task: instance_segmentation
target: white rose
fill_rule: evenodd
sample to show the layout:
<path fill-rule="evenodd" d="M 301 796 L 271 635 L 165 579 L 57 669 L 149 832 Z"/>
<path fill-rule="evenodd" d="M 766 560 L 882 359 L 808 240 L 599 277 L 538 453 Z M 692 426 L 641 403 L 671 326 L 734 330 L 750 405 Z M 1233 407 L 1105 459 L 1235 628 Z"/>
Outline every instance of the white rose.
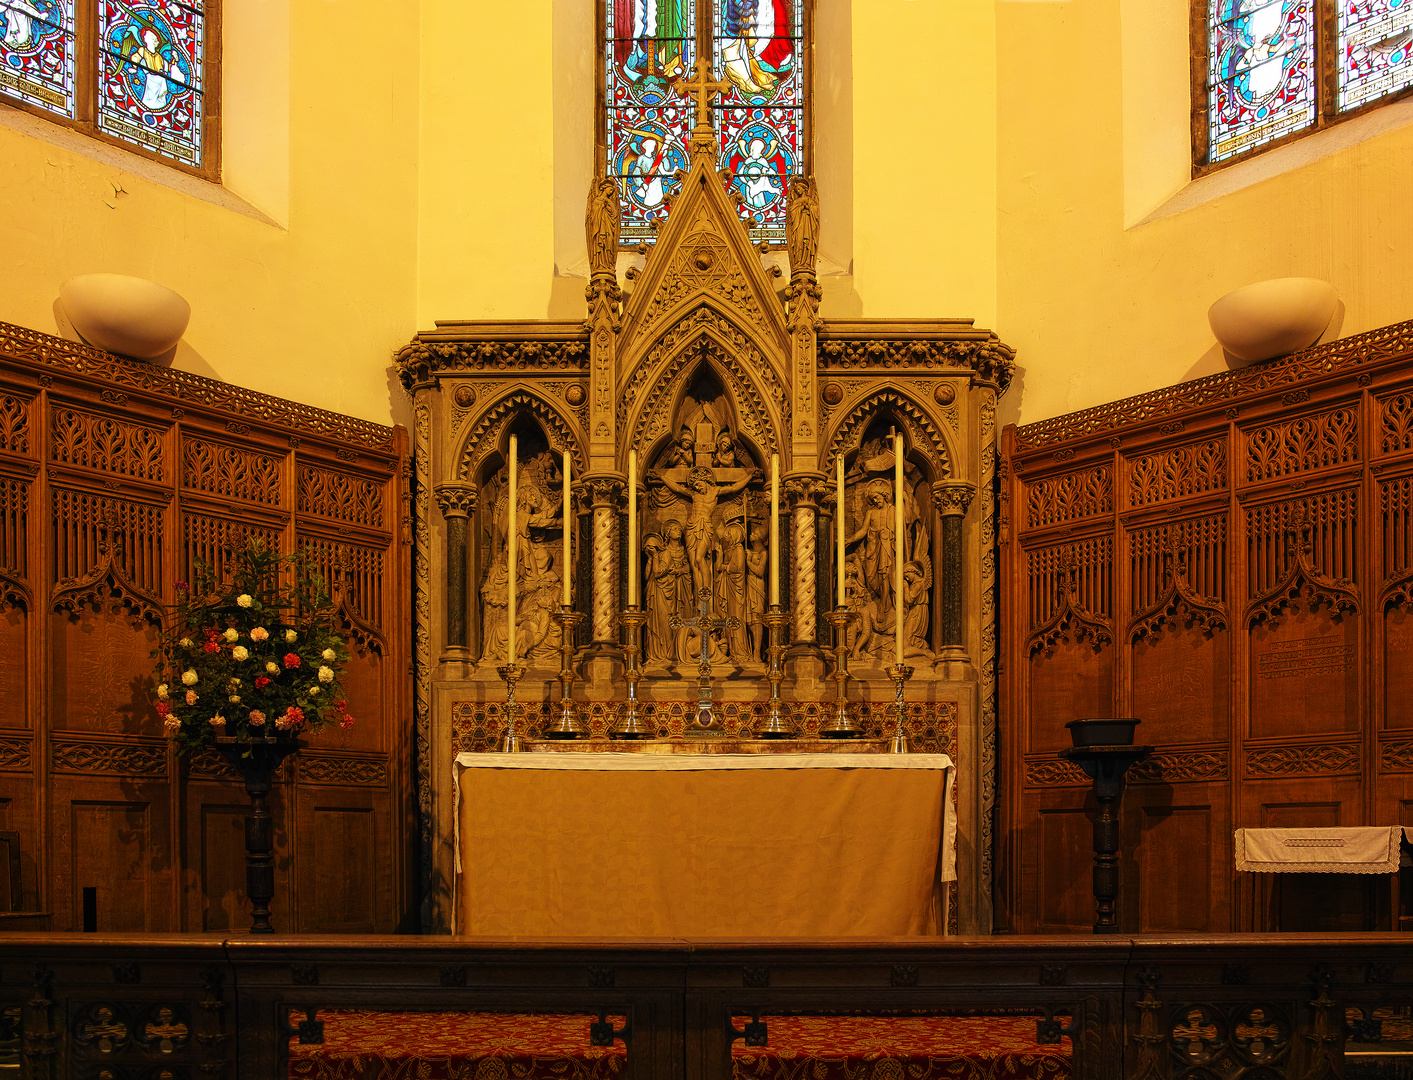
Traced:
<path fill-rule="evenodd" d="M 272 662 L 267 662 L 265 666 L 266 671 L 271 674 L 278 674 L 280 669 L 276 663 Z"/>
<path fill-rule="evenodd" d="M 192 640 L 184 636 L 179 642 L 180 647 L 188 649 L 192 648 L 193 644 Z"/>
<path fill-rule="evenodd" d="M 228 697 L 228 701 L 233 704 L 239 704 L 241 700 L 238 695 L 231 695 Z"/>
<path fill-rule="evenodd" d="M 253 604 L 253 598 L 248 594 L 240 594 L 236 600 L 238 606 L 244 608 L 250 608 Z"/>
<path fill-rule="evenodd" d="M 227 642 L 233 642 L 237 640 L 239 636 L 238 632 L 233 628 L 228 628 L 225 632 L 224 637 Z"/>
<path fill-rule="evenodd" d="M 189 669 L 182 673 L 182 683 L 189 686 L 195 685 L 198 681 L 198 675 L 194 670 Z"/>
<path fill-rule="evenodd" d="M 248 659 L 249 655 L 248 650 L 243 646 L 236 646 L 232 651 L 233 658 L 238 661 L 244 661 Z"/>
<path fill-rule="evenodd" d="M 297 641 L 298 636 L 296 630 L 290 629 L 286 631 L 284 636 L 287 643 L 293 643 Z"/>
<path fill-rule="evenodd" d="M 321 687 L 316 684 L 309 687 L 308 693 L 310 697 L 318 696 L 321 692 Z"/>
<path fill-rule="evenodd" d="M 331 662 L 336 659 L 336 655 L 333 649 L 329 648 L 323 651 L 322 658 L 327 661 Z"/>
<path fill-rule="evenodd" d="M 323 683 L 328 683 L 334 680 L 334 672 L 329 666 L 320 666 L 317 673 L 319 681 Z"/>
<path fill-rule="evenodd" d="M 181 726 L 181 721 L 175 717 L 169 716 L 164 722 L 164 730 L 166 734 L 171 735 L 178 731 Z"/>
<path fill-rule="evenodd" d="M 157 696 L 159 700 L 167 701 L 169 694 L 169 685 L 166 683 L 162 683 L 157 688 Z"/>

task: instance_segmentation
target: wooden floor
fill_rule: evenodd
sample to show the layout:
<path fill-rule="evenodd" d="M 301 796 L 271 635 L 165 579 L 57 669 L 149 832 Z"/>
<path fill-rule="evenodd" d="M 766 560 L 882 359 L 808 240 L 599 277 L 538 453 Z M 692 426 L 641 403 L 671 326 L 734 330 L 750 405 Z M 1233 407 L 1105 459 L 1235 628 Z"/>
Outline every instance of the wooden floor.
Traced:
<path fill-rule="evenodd" d="M 260 1078 L 287 1076 L 291 1010 L 297 1010 L 296 1039 L 321 1039 L 320 1012 L 337 1009 L 591 1015 L 606 1018 L 602 1036 L 625 1044 L 624 1080 L 725 1080 L 732 1075 L 732 1046 L 769 1045 L 773 1015 L 962 1015 L 979 1011 L 1034 1011 L 1036 1044 L 1068 1049 L 1073 1077 L 1101 1079 L 1194 1075 L 1308 1078 L 1343 1075 L 1347 1023 L 1367 1047 L 1376 1013 L 1413 1001 L 1413 936 L 1399 934 L 942 938 L 936 939 L 538 941 L 415 937 L 98 936 L 15 933 L 0 935 L 0 1013 L 20 1021 L 19 1055 L 33 1077 L 145 1076 L 155 1066 L 181 1076 Z"/>

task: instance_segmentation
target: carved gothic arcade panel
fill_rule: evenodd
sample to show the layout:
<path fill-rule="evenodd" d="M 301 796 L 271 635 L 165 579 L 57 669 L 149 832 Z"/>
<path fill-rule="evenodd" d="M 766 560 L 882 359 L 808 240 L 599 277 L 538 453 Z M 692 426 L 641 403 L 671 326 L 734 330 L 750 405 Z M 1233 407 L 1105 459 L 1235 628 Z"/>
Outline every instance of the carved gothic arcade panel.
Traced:
<path fill-rule="evenodd" d="M 298 822 L 297 808 L 327 795 L 325 776 L 345 786 L 338 795 L 377 825 L 376 858 L 388 884 L 366 897 L 373 915 L 362 928 L 390 931 L 406 917 L 413 879 L 400 831 L 412 785 L 403 734 L 408 728 L 408 546 L 401 532 L 404 440 L 399 432 L 0 324 L 0 771 L 4 771 L 9 822 L 19 824 L 25 909 L 53 913 L 40 925 L 67 931 L 81 925 L 83 888 L 98 889 L 99 930 L 218 930 L 241 924 L 243 892 L 239 809 L 247 800 L 234 773 L 209 752 L 182 762 L 170 753 L 152 706 L 152 650 L 179 580 L 192 580 L 198 558 L 224 574 L 230 550 L 253 537 L 313 555 L 342 604 L 353 658 L 347 682 L 356 731 L 321 737 L 279 779 L 276 883 L 285 929 L 312 932 L 336 928 L 285 871 L 292 847 L 312 875 L 332 878 L 368 853 Z"/>
<path fill-rule="evenodd" d="M 1036 849 L 1053 814 L 1080 808 L 1088 784 L 1054 757 L 1063 742 L 1039 713 L 1069 707 L 1078 715 L 1121 715 L 1141 718 L 1138 740 L 1157 749 L 1135 772 L 1124 805 L 1125 850 L 1135 846 L 1141 873 L 1125 893 L 1124 930 L 1221 930 L 1259 926 L 1270 898 L 1260 889 L 1239 903 L 1230 873 L 1232 828 L 1288 823 L 1393 824 L 1413 801 L 1413 712 L 1407 708 L 1413 647 L 1413 539 L 1413 324 L 1400 324 L 1281 359 L 1007 431 L 1004 499 L 1015 508 L 1016 530 L 1002 536 L 1005 753 L 1002 825 L 1004 921 L 1018 932 L 1053 924 L 1070 886 L 1053 895 L 1041 865 L 1089 863 L 1087 834 L 1061 853 Z M 1055 630 L 1089 633 L 1087 662 L 1111 653 L 1112 693 L 1096 694 Z M 1312 894 L 1284 913 L 1308 929 L 1318 928 L 1322 899 Z M 1214 855 L 1201 868 L 1172 859 L 1172 843 L 1194 850 L 1208 842 Z"/>

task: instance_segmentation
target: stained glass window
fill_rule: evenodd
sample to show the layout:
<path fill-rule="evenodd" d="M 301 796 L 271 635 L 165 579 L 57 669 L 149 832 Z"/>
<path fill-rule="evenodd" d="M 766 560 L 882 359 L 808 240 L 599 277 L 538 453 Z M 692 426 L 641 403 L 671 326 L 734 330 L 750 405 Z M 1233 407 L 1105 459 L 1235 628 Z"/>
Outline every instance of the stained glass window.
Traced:
<path fill-rule="evenodd" d="M 0 0 L 0 30 L 4 31 L 0 44 L 0 94 L 10 94 L 31 105 L 64 117 L 75 116 L 74 0 Z"/>
<path fill-rule="evenodd" d="M 694 118 L 690 98 L 679 95 L 672 85 L 677 78 L 690 74 L 699 54 L 711 58 L 715 78 L 730 82 L 732 90 L 715 101 L 715 124 L 721 142 L 720 163 L 734 174 L 733 185 L 741 196 L 743 217 L 754 218 L 752 238 L 778 246 L 784 243 L 784 208 L 789 176 L 800 171 L 806 139 L 805 0 L 604 0 L 604 32 L 602 47 L 604 86 L 603 110 L 608 173 L 619 181 L 622 211 L 621 244 L 631 247 L 654 239 L 653 224 L 665 216 L 677 187 L 677 174 L 690 166 L 688 143 Z"/>
<path fill-rule="evenodd" d="M 202 59 L 204 40 L 204 19 L 201 9 L 172 1 L 155 5 L 109 0 L 99 0 L 99 75 L 97 121 L 100 130 L 191 166 L 200 165 L 202 117 Z"/>
<path fill-rule="evenodd" d="M 62 119 L 79 130 L 212 177 L 216 173 L 215 144 L 207 118 L 216 114 L 205 83 L 208 37 L 219 25 L 219 0 L 0 0 L 0 99 Z"/>
<path fill-rule="evenodd" d="M 1311 11 L 1313 0 L 1210 0 L 1213 15 L 1209 50 L 1210 122 L 1210 162 L 1219 162 L 1315 123 L 1315 21 Z"/>
<path fill-rule="evenodd" d="M 742 198 L 742 211 L 755 217 L 752 239 L 778 246 L 784 244 L 786 192 L 790 176 L 800 171 L 804 122 L 803 21 L 802 0 L 717 0 L 712 53 L 715 71 L 733 85 L 732 91 L 716 102 L 717 129 L 721 140 L 720 159 L 734 176 L 733 183 Z"/>
<path fill-rule="evenodd" d="M 1353 109 L 1413 84 L 1413 0 L 1340 0 L 1338 17 L 1339 109 Z"/>
<path fill-rule="evenodd" d="M 1200 110 L 1194 161 L 1198 170 L 1230 161 L 1294 135 L 1320 129 L 1404 91 L 1413 92 L 1413 0 L 1194 0 L 1205 14 L 1206 48 L 1206 82 L 1194 99 L 1194 108 Z"/>

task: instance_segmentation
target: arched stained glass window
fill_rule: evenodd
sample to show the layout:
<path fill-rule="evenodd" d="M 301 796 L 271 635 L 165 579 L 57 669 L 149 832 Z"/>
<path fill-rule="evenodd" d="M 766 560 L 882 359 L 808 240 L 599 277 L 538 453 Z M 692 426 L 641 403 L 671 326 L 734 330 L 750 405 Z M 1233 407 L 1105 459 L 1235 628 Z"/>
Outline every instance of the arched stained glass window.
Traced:
<path fill-rule="evenodd" d="M 68 123 L 83 132 L 213 179 L 218 173 L 215 100 L 210 57 L 219 53 L 211 39 L 220 24 L 218 0 L 0 0 L 0 100 Z"/>
<path fill-rule="evenodd" d="M 1194 18 L 1194 164 L 1198 173 L 1346 119 L 1371 106 L 1384 103 L 1413 85 L 1413 66 L 1409 46 L 1413 36 L 1413 0 L 1195 0 L 1199 17 Z"/>
<path fill-rule="evenodd" d="M 712 60 L 714 77 L 732 85 L 714 104 L 722 167 L 732 170 L 744 217 L 752 219 L 752 239 L 775 247 L 784 245 L 785 201 L 790 176 L 807 170 L 810 141 L 809 0 L 603 0 L 601 50 L 603 88 L 600 105 L 604 152 L 600 167 L 619 182 L 622 211 L 621 243 L 629 248 L 654 239 L 653 223 L 665 215 L 677 186 L 676 174 L 689 166 L 688 140 L 693 119 L 690 99 L 678 94 L 673 83 L 691 71 L 699 54 Z"/>

